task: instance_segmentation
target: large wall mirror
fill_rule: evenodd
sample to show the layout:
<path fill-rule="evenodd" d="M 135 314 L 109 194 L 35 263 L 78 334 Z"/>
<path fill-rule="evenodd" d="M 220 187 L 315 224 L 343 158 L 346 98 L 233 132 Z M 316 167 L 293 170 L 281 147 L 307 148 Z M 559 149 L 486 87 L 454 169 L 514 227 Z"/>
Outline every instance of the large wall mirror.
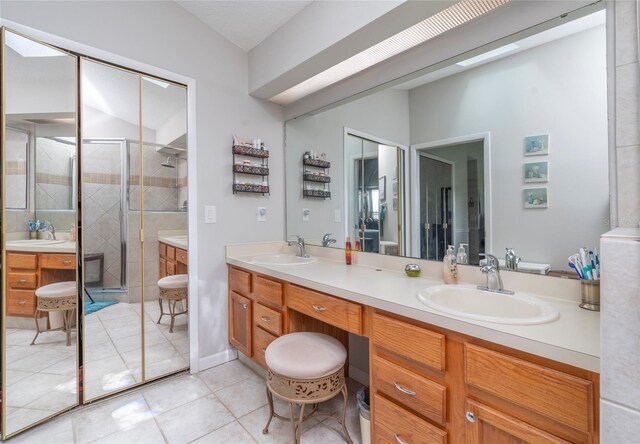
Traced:
<path fill-rule="evenodd" d="M 2 387 L 2 435 L 7 438 L 77 405 L 108 396 L 189 367 L 188 285 L 187 88 L 178 84 L 69 53 L 3 28 L 2 69 L 3 90 L 2 215 L 3 326 Z"/>
<path fill-rule="evenodd" d="M 481 263 L 480 253 L 489 252 L 503 259 L 507 248 L 512 248 L 521 259 L 517 271 L 572 276 L 566 260 L 581 247 L 596 248 L 601 234 L 609 230 L 608 122 L 605 12 L 602 5 L 593 5 L 553 21 L 557 25 L 541 24 L 537 32 L 527 31 L 415 73 L 368 94 L 286 122 L 287 235 L 301 234 L 315 244 L 343 248 L 346 236 L 359 240 L 364 251 L 442 261 L 448 245 L 465 250 L 470 265 Z M 303 196 L 302 158 L 308 152 L 330 162 L 331 199 Z"/>

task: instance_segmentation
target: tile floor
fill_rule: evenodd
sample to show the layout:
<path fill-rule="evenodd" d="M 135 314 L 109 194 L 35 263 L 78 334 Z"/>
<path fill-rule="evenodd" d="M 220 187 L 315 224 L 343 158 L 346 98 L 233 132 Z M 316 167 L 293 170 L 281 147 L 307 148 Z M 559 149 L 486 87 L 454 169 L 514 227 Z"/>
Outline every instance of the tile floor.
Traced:
<path fill-rule="evenodd" d="M 7 430 L 11 433 L 76 403 L 76 360 L 75 331 L 72 335 L 72 346 L 66 347 L 66 334 L 62 331 L 46 332 L 39 335 L 35 345 L 30 345 L 35 333 L 33 329 L 7 329 Z M 85 317 L 85 399 L 91 399 L 131 385 L 141 380 L 140 304 L 118 303 Z M 177 316 L 173 334 L 169 332 L 169 316 L 164 316 L 161 324 L 156 324 L 159 314 L 159 305 L 154 301 L 145 305 L 145 340 L 146 378 L 153 378 L 188 366 L 189 350 L 187 316 Z"/>
<path fill-rule="evenodd" d="M 261 434 L 268 416 L 264 378 L 236 360 L 193 375 L 183 374 L 114 398 L 97 402 L 61 416 L 9 440 L 10 444 L 39 443 L 56 444 L 79 443 L 130 444 L 185 443 L 216 443 L 225 444 L 288 443 L 292 442 L 289 423 L 273 419 L 268 435 Z M 344 443 L 336 422 L 328 418 L 321 422 L 311 419 L 304 423 L 301 444 L 334 444 Z M 349 400 L 347 414 L 347 426 L 354 443 L 360 444 L 359 419 L 356 406 L 355 393 L 361 385 L 349 378 Z M 320 409 L 326 411 L 336 411 L 341 405 L 339 396 L 321 405 Z M 276 401 L 276 409 L 281 413 L 286 411 L 286 404 Z"/>

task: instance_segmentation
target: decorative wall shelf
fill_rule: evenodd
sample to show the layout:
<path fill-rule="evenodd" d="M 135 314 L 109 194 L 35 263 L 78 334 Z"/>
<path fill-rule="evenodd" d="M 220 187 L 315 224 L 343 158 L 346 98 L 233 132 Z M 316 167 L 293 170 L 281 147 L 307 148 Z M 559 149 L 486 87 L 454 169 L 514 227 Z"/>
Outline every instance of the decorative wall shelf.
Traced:
<path fill-rule="evenodd" d="M 233 173 L 233 194 L 240 192 L 247 193 L 269 194 L 269 164 L 268 166 L 269 151 L 252 146 L 242 145 L 233 145 L 232 149 L 233 157 L 233 163 L 232 167 Z M 262 181 L 256 182 L 257 176 L 261 177 Z"/>
<path fill-rule="evenodd" d="M 331 164 L 327 161 L 319 159 L 311 159 L 303 157 L 303 197 L 310 198 L 320 198 L 324 199 L 331 198 L 330 186 L 331 178 L 328 171 Z M 317 187 L 321 184 L 322 188 Z"/>

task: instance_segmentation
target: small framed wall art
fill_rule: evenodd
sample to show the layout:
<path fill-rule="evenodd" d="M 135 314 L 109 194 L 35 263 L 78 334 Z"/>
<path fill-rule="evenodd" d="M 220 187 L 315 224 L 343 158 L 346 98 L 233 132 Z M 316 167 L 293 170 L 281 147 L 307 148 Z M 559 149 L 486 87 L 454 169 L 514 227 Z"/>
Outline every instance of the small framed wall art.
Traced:
<path fill-rule="evenodd" d="M 546 160 L 541 162 L 532 162 L 524 164 L 524 183 L 541 183 L 548 182 L 549 178 L 549 164 Z"/>
<path fill-rule="evenodd" d="M 545 155 L 549 154 L 549 134 L 545 134 L 539 135 L 528 136 L 524 138 L 524 156 L 534 156 Z"/>
<path fill-rule="evenodd" d="M 548 208 L 548 188 L 530 188 L 523 190 L 523 201 L 525 209 L 544 208 Z"/>

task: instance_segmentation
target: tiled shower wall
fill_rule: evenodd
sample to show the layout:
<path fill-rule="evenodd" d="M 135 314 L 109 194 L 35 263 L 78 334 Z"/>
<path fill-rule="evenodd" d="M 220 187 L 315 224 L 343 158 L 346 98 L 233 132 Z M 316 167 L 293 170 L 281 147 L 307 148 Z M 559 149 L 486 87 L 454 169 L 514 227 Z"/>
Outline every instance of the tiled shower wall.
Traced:
<path fill-rule="evenodd" d="M 636 0 L 618 0 L 609 4 L 615 11 L 615 120 L 617 197 L 618 219 L 617 224 L 620 228 L 604 235 L 601 242 L 603 275 L 602 280 L 601 345 L 601 443 L 626 443 L 637 442 L 640 435 L 640 382 L 638 378 L 640 363 L 640 282 L 638 271 L 640 267 L 640 231 L 638 227 L 640 219 L 640 108 L 639 97 L 640 81 L 638 37 L 640 1 Z"/>
<path fill-rule="evenodd" d="M 67 144 L 44 137 L 36 138 L 35 199 L 37 209 L 54 210 L 68 210 L 73 208 L 73 189 L 72 184 L 74 163 L 72 160 L 75 154 L 76 146 Z"/>

